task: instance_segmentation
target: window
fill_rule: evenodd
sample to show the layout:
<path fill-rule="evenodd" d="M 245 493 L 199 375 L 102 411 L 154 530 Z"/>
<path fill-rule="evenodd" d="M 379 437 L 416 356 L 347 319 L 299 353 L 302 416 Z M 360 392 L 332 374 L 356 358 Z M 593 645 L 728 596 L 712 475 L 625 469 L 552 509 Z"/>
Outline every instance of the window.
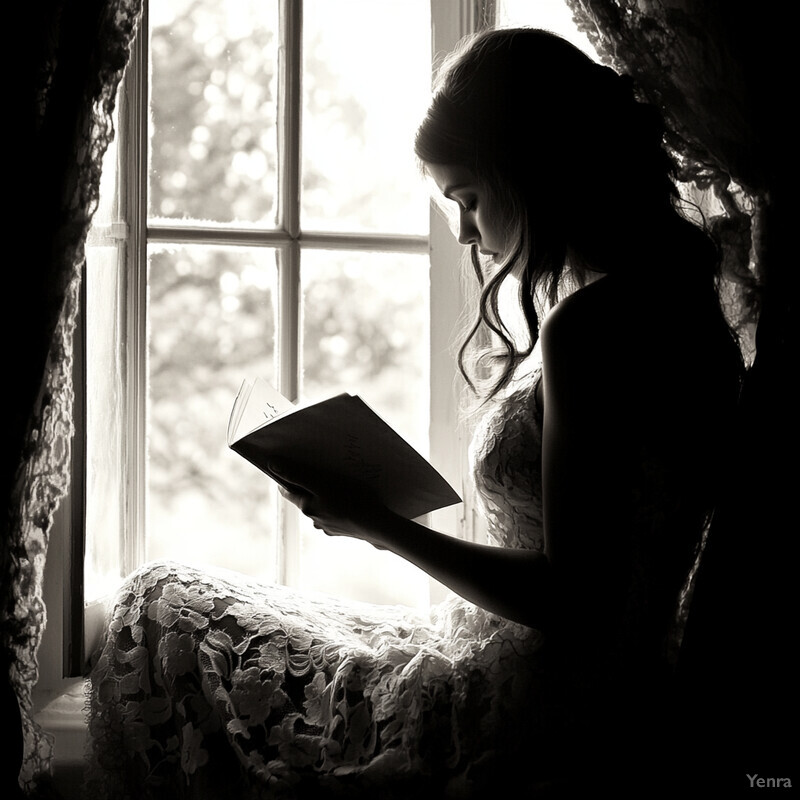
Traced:
<path fill-rule="evenodd" d="M 431 237 L 450 238 L 438 217 L 431 223 L 428 194 L 412 156 L 413 134 L 430 94 L 431 6 L 429 0 L 254 2 L 220 3 L 215 0 L 174 0 L 151 5 L 148 29 L 128 70 L 116 158 L 120 181 L 103 194 L 117 199 L 95 223 L 86 284 L 93 321 L 88 329 L 88 479 L 86 572 L 87 596 L 100 595 L 145 559 L 166 558 L 249 572 L 258 578 L 365 599 L 423 605 L 429 603 L 429 579 L 398 558 L 350 540 L 329 541 L 279 498 L 270 481 L 225 446 L 227 415 L 243 378 L 265 376 L 290 397 L 320 397 L 355 390 L 461 487 L 453 373 L 448 347 L 458 310 L 458 247 L 447 241 L 450 269 L 433 275 L 428 254 Z M 439 4 L 452 32 L 449 45 L 465 32 L 457 4 Z M 448 529 L 466 528 L 459 510 L 449 510 Z M 434 294 L 448 299 L 437 305 L 436 331 L 432 331 L 430 308 Z"/>
<path fill-rule="evenodd" d="M 459 267 L 463 254 L 438 212 L 432 214 L 411 154 L 412 134 L 427 101 L 431 61 L 473 28 L 484 3 L 474 0 L 349 0 L 263 1 L 172 0 L 151 5 L 150 37 L 140 37 L 120 98 L 117 142 L 107 156 L 102 199 L 89 241 L 87 275 L 86 455 L 78 470 L 86 473 L 86 580 L 68 574 L 87 599 L 84 634 L 90 638 L 102 616 L 92 601 L 113 591 L 121 577 L 148 559 L 164 557 L 253 572 L 260 578 L 367 599 L 423 605 L 441 596 L 441 588 L 395 557 L 346 539 L 331 540 L 309 529 L 257 470 L 226 449 L 224 438 L 228 414 L 241 379 L 259 374 L 272 379 L 289 396 L 321 397 L 339 391 L 357 391 L 438 466 L 465 497 L 465 504 L 434 514 L 433 525 L 470 539 L 483 536 L 463 476 L 467 435 L 459 426 L 456 376 L 450 349 L 461 309 Z M 562 1 L 532 3 L 504 0 L 495 5 L 499 24 L 534 24 L 568 32 L 571 21 Z M 80 674 L 83 663 L 79 648 L 72 648 L 71 674 Z"/>
<path fill-rule="evenodd" d="M 271 78 L 248 88 L 236 70 L 247 68 L 241 51 L 216 53 L 231 68 L 206 80 L 211 97 L 225 86 L 241 99 L 242 111 L 258 106 L 272 124 L 256 125 L 242 118 L 234 141 L 213 137 L 214 126 L 193 125 L 184 155 L 197 169 L 177 169 L 179 159 L 167 153 L 157 166 L 156 184 L 148 183 L 147 76 L 145 39 L 139 41 L 120 94 L 116 137 L 103 169 L 100 203 L 87 246 L 87 312 L 76 348 L 76 420 L 73 487 L 57 512 L 48 552 L 44 599 L 49 621 L 38 654 L 40 675 L 34 691 L 40 724 L 56 736 L 56 761 L 79 760 L 86 744 L 81 680 L 103 623 L 103 596 L 114 592 L 121 578 L 153 554 L 147 551 L 144 497 L 148 494 L 147 446 L 157 439 L 153 427 L 148 433 L 148 395 L 151 415 L 160 395 L 171 409 L 157 418 L 177 444 L 148 450 L 151 456 L 205 467 L 198 426 L 215 427 L 223 439 L 227 416 L 240 378 L 277 369 L 283 390 L 313 395 L 348 389 L 367 372 L 371 360 L 348 357 L 358 346 L 348 325 L 363 319 L 349 311 L 363 296 L 348 292 L 369 282 L 383 319 L 387 303 L 396 319 L 406 318 L 402 330 L 422 332 L 411 347 L 399 346 L 395 329 L 368 342 L 382 355 L 376 360 L 389 367 L 383 387 L 414 373 L 414 388 L 402 399 L 391 390 L 367 395 L 462 490 L 466 503 L 434 514 L 431 524 L 469 539 L 483 537 L 463 479 L 467 435 L 459 426 L 457 384 L 451 348 L 461 309 L 459 267 L 462 251 L 439 213 L 412 212 L 413 223 L 401 222 L 392 212 L 410 198 L 410 182 L 397 196 L 398 186 L 381 178 L 393 201 L 379 215 L 364 179 L 378 162 L 386 166 L 385 146 L 405 145 L 418 114 L 409 112 L 407 121 L 395 112 L 390 126 L 352 139 L 337 116 L 337 104 L 360 101 L 361 111 L 374 100 L 352 86 L 368 71 L 376 78 L 378 64 L 396 81 L 424 71 L 427 95 L 429 64 L 474 28 L 484 8 L 495 6 L 498 24 L 532 24 L 552 29 L 590 49 L 585 39 L 577 35 L 563 0 L 310 0 L 302 4 L 305 33 L 301 41 L 295 0 L 220 0 L 201 13 L 192 6 L 192 32 L 177 29 L 178 8 L 164 0 L 152 4 L 173 69 L 189 68 L 175 44 L 182 35 L 212 50 L 220 48 L 212 13 L 258 7 L 261 29 L 253 32 L 265 44 L 258 56 Z M 278 505 L 267 496 L 269 482 L 245 464 L 248 481 L 258 481 L 259 565 L 271 565 L 276 580 L 312 583 L 319 564 L 325 574 L 344 576 L 344 587 L 368 596 L 371 589 L 356 585 L 376 561 L 356 569 L 345 542 L 298 530 L 299 520 L 289 514 L 269 534 Z M 164 371 L 152 376 L 153 392 L 142 391 L 159 359 L 177 358 L 205 346 L 203 326 L 211 326 L 218 342 L 228 342 L 227 373 L 215 390 L 208 390 L 208 374 L 194 374 L 195 384 L 166 380 Z M 300 147 L 299 42 L 314 54 L 313 36 L 330 23 L 332 9 L 344 8 L 347 37 L 327 38 L 304 86 L 315 87 L 302 127 L 318 132 L 324 145 Z M 360 41 L 388 46 L 401 39 L 375 33 L 411 24 L 411 9 L 421 19 L 410 35 L 417 41 L 419 65 L 409 55 L 383 60 L 366 49 L 361 60 L 336 61 L 337 47 L 355 52 Z M 208 165 L 215 146 L 235 146 L 232 178 L 216 176 L 212 189 L 192 183 Z M 250 553 L 234 509 L 216 540 L 229 550 Z M 443 590 L 415 574 L 406 601 L 422 604 L 440 599 Z M 196 542 L 179 537 L 161 510 L 150 521 L 165 528 L 181 544 L 171 552 L 183 560 L 192 554 Z M 377 279 L 384 272 L 425 273 L 426 281 L 405 281 L 394 294 Z M 219 291 L 212 312 L 204 313 L 191 301 L 213 282 Z M 350 76 L 346 97 L 332 95 L 324 77 Z M 172 321 L 156 296 L 173 292 L 180 312 Z M 172 94 L 168 116 L 184 109 L 192 97 Z M 272 188 L 253 206 L 252 192 L 272 175 Z M 397 163 L 392 175 L 413 181 L 416 169 Z M 391 23 L 368 16 L 386 8 L 396 13 Z M 326 357 L 301 374 L 302 364 L 324 351 Z M 276 61 L 286 84 L 278 96 Z M 353 167 L 353 159 L 365 152 L 367 166 Z M 359 554 L 383 560 L 366 545 Z M 173 490 L 162 474 L 162 496 Z M 300 542 L 316 542 L 320 550 L 299 547 Z M 343 366 L 357 365 L 363 372 L 347 373 Z M 231 21 L 232 40 L 242 33 Z"/>

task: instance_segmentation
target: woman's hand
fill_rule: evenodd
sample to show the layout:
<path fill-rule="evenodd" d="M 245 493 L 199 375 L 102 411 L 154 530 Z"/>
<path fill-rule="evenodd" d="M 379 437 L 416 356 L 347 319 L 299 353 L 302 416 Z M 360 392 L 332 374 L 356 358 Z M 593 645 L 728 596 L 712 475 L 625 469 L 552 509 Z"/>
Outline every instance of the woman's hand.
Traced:
<path fill-rule="evenodd" d="M 269 464 L 270 473 L 278 483 L 281 494 L 299 508 L 301 512 L 312 520 L 314 527 L 332 536 L 348 536 L 366 541 L 379 549 L 388 549 L 385 532 L 391 528 L 390 523 L 396 516 L 360 486 L 349 484 L 329 473 L 319 472 L 310 473 L 304 468 L 301 478 L 292 464 L 284 461 L 274 461 Z"/>

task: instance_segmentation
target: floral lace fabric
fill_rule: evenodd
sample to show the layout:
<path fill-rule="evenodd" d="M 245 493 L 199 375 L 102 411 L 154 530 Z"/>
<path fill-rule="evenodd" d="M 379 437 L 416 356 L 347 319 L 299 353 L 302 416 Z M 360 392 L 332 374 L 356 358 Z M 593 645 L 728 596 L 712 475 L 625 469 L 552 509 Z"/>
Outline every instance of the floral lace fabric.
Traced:
<path fill-rule="evenodd" d="M 255 583 L 237 575 L 213 576 L 171 562 L 149 565 L 126 580 L 111 611 L 106 640 L 92 673 L 90 732 L 93 742 L 89 787 L 91 796 L 125 798 L 204 796 L 223 797 L 407 797 L 416 785 L 444 796 L 475 796 L 518 763 L 531 773 L 529 756 L 538 724 L 536 715 L 541 636 L 537 631 L 508 621 L 453 596 L 424 615 L 409 609 L 358 604 Z M 533 381 L 529 381 L 491 410 L 473 446 L 479 490 L 483 493 L 495 543 L 512 547 L 541 548 L 540 426 Z"/>
<path fill-rule="evenodd" d="M 541 373 L 538 365 L 531 373 L 514 381 L 504 397 L 482 417 L 472 442 L 470 453 L 475 487 L 488 524 L 488 537 L 497 545 L 543 551 L 541 434 L 542 413 L 538 405 L 536 393 Z"/>

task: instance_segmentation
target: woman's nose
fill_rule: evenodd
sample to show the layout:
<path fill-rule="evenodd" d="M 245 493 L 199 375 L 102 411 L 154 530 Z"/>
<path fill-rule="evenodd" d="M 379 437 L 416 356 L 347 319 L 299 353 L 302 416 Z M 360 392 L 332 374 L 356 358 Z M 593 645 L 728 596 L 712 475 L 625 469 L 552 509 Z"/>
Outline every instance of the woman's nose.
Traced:
<path fill-rule="evenodd" d="M 459 231 L 458 240 L 461 245 L 468 245 L 477 243 L 478 239 L 478 231 L 475 225 L 469 220 L 462 215 L 459 221 Z"/>

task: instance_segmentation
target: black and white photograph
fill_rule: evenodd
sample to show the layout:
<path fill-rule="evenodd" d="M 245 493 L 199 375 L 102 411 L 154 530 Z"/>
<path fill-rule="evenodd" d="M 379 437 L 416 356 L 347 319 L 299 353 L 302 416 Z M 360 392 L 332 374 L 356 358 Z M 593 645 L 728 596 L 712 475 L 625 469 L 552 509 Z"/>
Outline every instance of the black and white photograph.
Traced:
<path fill-rule="evenodd" d="M 10 249 L 2 284 L 4 426 L 0 567 L 1 797 L 34 800 L 664 800 L 791 796 L 798 786 L 797 509 L 797 295 L 794 212 L 796 56 L 786 4 L 708 0 L 31 0 L 9 5 L 6 140 Z"/>

